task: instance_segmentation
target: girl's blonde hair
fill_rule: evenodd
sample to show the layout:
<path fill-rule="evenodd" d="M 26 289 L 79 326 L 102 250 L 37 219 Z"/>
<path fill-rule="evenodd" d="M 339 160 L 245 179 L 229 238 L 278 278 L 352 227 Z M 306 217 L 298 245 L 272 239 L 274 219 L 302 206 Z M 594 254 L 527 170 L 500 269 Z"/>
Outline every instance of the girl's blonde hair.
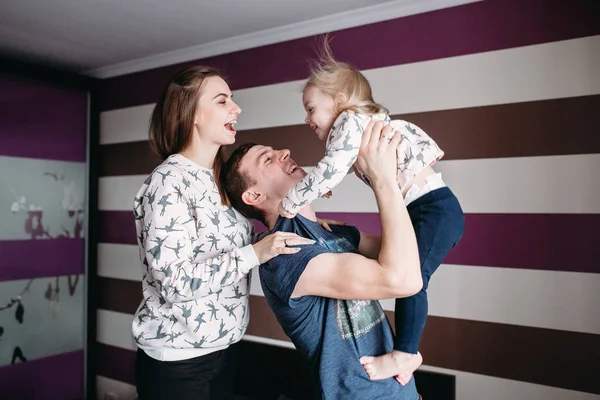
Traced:
<path fill-rule="evenodd" d="M 330 40 L 326 35 L 323 40 L 322 47 L 319 52 L 319 59 L 313 65 L 309 78 L 306 83 L 303 90 L 313 86 L 320 90 L 335 100 L 336 105 L 334 111 L 338 114 L 344 111 L 348 110 L 363 114 L 369 114 L 390 113 L 387 108 L 375 102 L 372 96 L 372 91 L 369 83 L 365 76 L 356 68 L 346 63 L 339 62 L 334 59 L 331 48 L 329 44 Z M 338 96 L 339 93 L 343 94 L 342 101 Z"/>

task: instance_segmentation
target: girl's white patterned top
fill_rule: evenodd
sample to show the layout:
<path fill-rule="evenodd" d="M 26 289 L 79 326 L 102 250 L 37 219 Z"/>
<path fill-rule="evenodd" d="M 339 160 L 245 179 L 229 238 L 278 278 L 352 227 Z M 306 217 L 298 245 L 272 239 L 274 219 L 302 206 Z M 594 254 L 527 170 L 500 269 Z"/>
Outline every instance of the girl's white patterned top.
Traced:
<path fill-rule="evenodd" d="M 444 153 L 433 140 L 419 127 L 406 121 L 400 120 L 391 120 L 387 114 L 366 115 L 344 110 L 336 119 L 330 131 L 326 144 L 325 156 L 318 162 L 317 166 L 292 188 L 283 200 L 282 204 L 285 211 L 295 215 L 300 209 L 334 188 L 338 185 L 353 166 L 357 158 L 364 130 L 369 122 L 375 120 L 383 120 L 403 136 L 398 148 L 398 184 L 402 190 L 411 182 L 413 178 L 427 166 L 432 164 L 443 157 Z M 370 185 L 368 177 L 359 170 L 362 180 Z"/>

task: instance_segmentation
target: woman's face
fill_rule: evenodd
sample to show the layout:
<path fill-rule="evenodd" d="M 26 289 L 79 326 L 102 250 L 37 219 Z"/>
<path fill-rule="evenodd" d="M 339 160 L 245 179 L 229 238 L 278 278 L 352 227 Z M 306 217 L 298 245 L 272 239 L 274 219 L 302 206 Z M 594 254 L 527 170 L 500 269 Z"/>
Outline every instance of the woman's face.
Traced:
<path fill-rule="evenodd" d="M 195 118 L 195 123 L 201 142 L 208 144 L 227 145 L 235 142 L 237 116 L 241 113 L 241 109 L 233 102 L 231 92 L 226 82 L 220 77 L 213 76 L 205 79 L 201 87 Z"/>

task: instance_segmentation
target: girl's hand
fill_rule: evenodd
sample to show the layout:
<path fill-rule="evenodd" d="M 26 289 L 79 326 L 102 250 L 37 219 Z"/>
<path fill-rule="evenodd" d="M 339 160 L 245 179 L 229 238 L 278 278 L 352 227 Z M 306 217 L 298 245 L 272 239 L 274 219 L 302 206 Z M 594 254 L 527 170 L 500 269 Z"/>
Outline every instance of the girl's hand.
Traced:
<path fill-rule="evenodd" d="M 317 218 L 317 222 L 326 230 L 330 232 L 332 232 L 330 225 L 347 225 L 345 224 L 347 223 L 329 219 L 323 219 Z"/>

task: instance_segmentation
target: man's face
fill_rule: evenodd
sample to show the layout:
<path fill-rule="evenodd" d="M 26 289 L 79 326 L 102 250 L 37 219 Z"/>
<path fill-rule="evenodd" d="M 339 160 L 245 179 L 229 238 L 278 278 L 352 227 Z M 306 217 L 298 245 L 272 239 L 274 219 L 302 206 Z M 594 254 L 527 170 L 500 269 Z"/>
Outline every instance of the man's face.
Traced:
<path fill-rule="evenodd" d="M 240 171 L 245 173 L 256 183 L 250 190 L 262 193 L 270 200 L 277 202 L 281 200 L 293 186 L 305 176 L 306 172 L 296 164 L 290 156 L 290 151 L 286 149 L 282 150 L 275 150 L 270 147 L 260 145 L 256 145 L 249 150 L 240 162 Z"/>

